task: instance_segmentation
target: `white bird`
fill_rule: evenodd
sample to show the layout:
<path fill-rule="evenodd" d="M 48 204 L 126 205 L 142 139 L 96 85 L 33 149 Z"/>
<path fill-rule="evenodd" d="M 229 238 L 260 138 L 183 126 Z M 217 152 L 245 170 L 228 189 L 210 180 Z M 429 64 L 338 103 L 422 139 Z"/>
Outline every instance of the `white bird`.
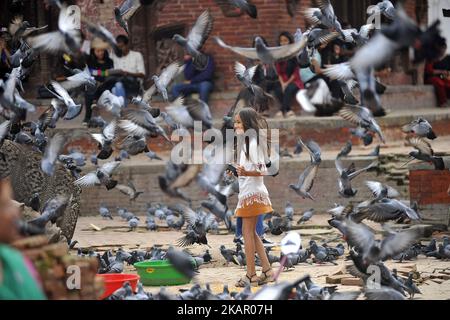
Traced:
<path fill-rule="evenodd" d="M 113 115 L 117 117 L 120 117 L 122 109 L 124 108 L 125 104 L 124 98 L 123 97 L 119 97 L 115 95 L 108 90 L 105 90 L 100 97 L 97 102 L 97 106 L 105 108 L 108 111 Z"/>
<path fill-rule="evenodd" d="M 33 37 L 26 40 L 33 48 L 53 54 L 56 54 L 60 52 L 77 52 L 80 48 L 82 43 L 81 32 L 77 29 L 79 21 L 75 11 L 73 9 L 69 10 L 70 7 L 61 6 L 58 21 L 58 30 Z"/>

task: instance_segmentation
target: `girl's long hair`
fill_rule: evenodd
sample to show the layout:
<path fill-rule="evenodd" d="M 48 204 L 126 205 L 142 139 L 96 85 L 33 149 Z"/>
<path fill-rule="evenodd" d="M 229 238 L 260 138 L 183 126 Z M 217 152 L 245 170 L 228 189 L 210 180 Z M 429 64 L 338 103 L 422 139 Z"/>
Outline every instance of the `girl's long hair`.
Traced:
<path fill-rule="evenodd" d="M 259 147 L 260 138 L 264 138 L 263 141 L 267 141 L 267 145 L 263 146 L 267 150 L 262 150 L 267 152 L 263 153 L 270 157 L 270 147 L 271 143 L 270 138 L 270 130 L 267 122 L 265 118 L 260 115 L 255 109 L 246 107 L 242 109 L 238 112 L 245 132 L 248 130 L 252 130 L 256 131 L 257 135 L 257 144 Z M 250 145 L 250 139 L 248 135 L 245 135 L 245 153 L 247 160 L 249 159 Z M 237 146 L 235 141 L 235 151 Z"/>

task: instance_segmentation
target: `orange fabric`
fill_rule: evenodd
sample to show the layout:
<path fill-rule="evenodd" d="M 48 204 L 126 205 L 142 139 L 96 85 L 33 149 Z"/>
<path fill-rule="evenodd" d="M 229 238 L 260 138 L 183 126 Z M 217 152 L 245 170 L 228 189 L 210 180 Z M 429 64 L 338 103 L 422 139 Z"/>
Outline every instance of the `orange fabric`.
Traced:
<path fill-rule="evenodd" d="M 259 216 L 259 215 L 268 213 L 273 212 L 273 208 L 269 205 L 262 204 L 262 203 L 255 202 L 252 204 L 244 207 L 238 208 L 236 209 L 235 213 L 236 217 L 240 217 L 242 218 Z"/>

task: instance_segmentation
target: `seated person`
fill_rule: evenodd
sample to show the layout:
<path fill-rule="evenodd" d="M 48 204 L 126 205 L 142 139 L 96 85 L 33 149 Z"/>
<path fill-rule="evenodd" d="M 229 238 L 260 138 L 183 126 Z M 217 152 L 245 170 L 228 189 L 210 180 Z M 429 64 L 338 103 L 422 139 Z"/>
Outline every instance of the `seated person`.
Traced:
<path fill-rule="evenodd" d="M 185 54 L 184 60 L 185 64 L 184 73 L 185 80 L 184 83 L 177 84 L 173 86 L 172 91 L 173 98 L 175 99 L 181 95 L 186 96 L 193 93 L 199 93 L 200 99 L 206 103 L 209 101 L 209 96 L 212 91 L 214 86 L 213 81 L 214 70 L 215 66 L 213 57 L 207 54 L 208 60 L 205 68 L 201 70 L 197 68 L 194 64 L 191 56 Z"/>
<path fill-rule="evenodd" d="M 42 300 L 46 299 L 38 279 L 38 275 L 32 263 L 18 251 L 11 247 L 10 244 L 19 238 L 17 223 L 19 216 L 19 205 L 12 200 L 12 189 L 9 183 L 5 178 L 0 181 L 0 300 Z"/>
<path fill-rule="evenodd" d="M 277 62 L 275 65 L 279 81 L 274 88 L 275 94 L 281 105 L 281 110 L 276 115 L 276 117 L 291 117 L 295 116 L 294 112 L 291 110 L 291 106 L 298 91 L 304 88 L 304 85 L 300 77 L 300 69 L 296 58 L 289 59 L 291 60 Z M 294 43 L 294 37 L 288 32 L 282 32 L 279 36 L 279 46 L 288 45 Z"/>
<path fill-rule="evenodd" d="M 97 87 L 90 89 L 85 92 L 85 100 L 86 110 L 85 117 L 83 123 L 89 123 L 92 115 L 92 103 L 107 89 L 101 85 L 104 84 L 109 74 L 109 70 L 113 69 L 113 61 L 109 57 L 108 51 L 109 45 L 105 42 L 98 38 L 95 38 L 92 42 L 90 55 L 87 60 L 87 65 L 89 69 L 91 74 L 95 79 L 97 83 Z"/>
<path fill-rule="evenodd" d="M 116 85 L 112 92 L 118 96 L 122 96 L 126 102 L 128 96 L 138 95 L 140 93 L 145 75 L 146 74 L 143 56 L 139 52 L 130 50 L 129 39 L 126 35 L 119 35 L 116 39 L 119 48 L 122 52 L 122 56 L 118 57 L 113 52 L 111 55 L 115 70 L 121 72 L 116 80 Z"/>
<path fill-rule="evenodd" d="M 439 59 L 436 61 L 427 61 L 425 68 L 425 83 L 433 85 L 436 91 L 439 107 L 450 107 L 449 99 L 450 95 L 450 69 L 448 65 L 446 67 L 445 62 L 446 61 L 445 54 L 447 49 L 447 45 L 444 41 L 438 45 L 441 52 L 440 57 L 445 57 Z"/>
<path fill-rule="evenodd" d="M 4 36 L 0 36 L 0 79 L 4 79 L 5 75 L 11 72 L 10 57 L 10 53 L 7 47 L 7 42 Z"/>

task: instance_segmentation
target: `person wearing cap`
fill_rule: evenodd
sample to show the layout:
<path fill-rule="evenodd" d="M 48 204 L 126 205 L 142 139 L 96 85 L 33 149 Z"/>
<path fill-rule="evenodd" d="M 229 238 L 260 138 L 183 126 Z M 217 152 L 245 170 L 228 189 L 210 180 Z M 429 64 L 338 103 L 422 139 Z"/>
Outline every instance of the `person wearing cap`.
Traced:
<path fill-rule="evenodd" d="M 98 99 L 103 92 L 108 88 L 103 85 L 109 76 L 109 72 L 114 66 L 113 60 L 109 56 L 108 50 L 109 46 L 106 42 L 98 38 L 92 40 L 90 54 L 87 60 L 87 65 L 89 69 L 91 74 L 95 79 L 97 83 L 97 87 L 90 90 L 86 91 L 85 96 L 85 100 L 86 110 L 85 117 L 83 123 L 86 124 L 90 121 L 92 114 L 92 105 L 94 100 Z"/>

